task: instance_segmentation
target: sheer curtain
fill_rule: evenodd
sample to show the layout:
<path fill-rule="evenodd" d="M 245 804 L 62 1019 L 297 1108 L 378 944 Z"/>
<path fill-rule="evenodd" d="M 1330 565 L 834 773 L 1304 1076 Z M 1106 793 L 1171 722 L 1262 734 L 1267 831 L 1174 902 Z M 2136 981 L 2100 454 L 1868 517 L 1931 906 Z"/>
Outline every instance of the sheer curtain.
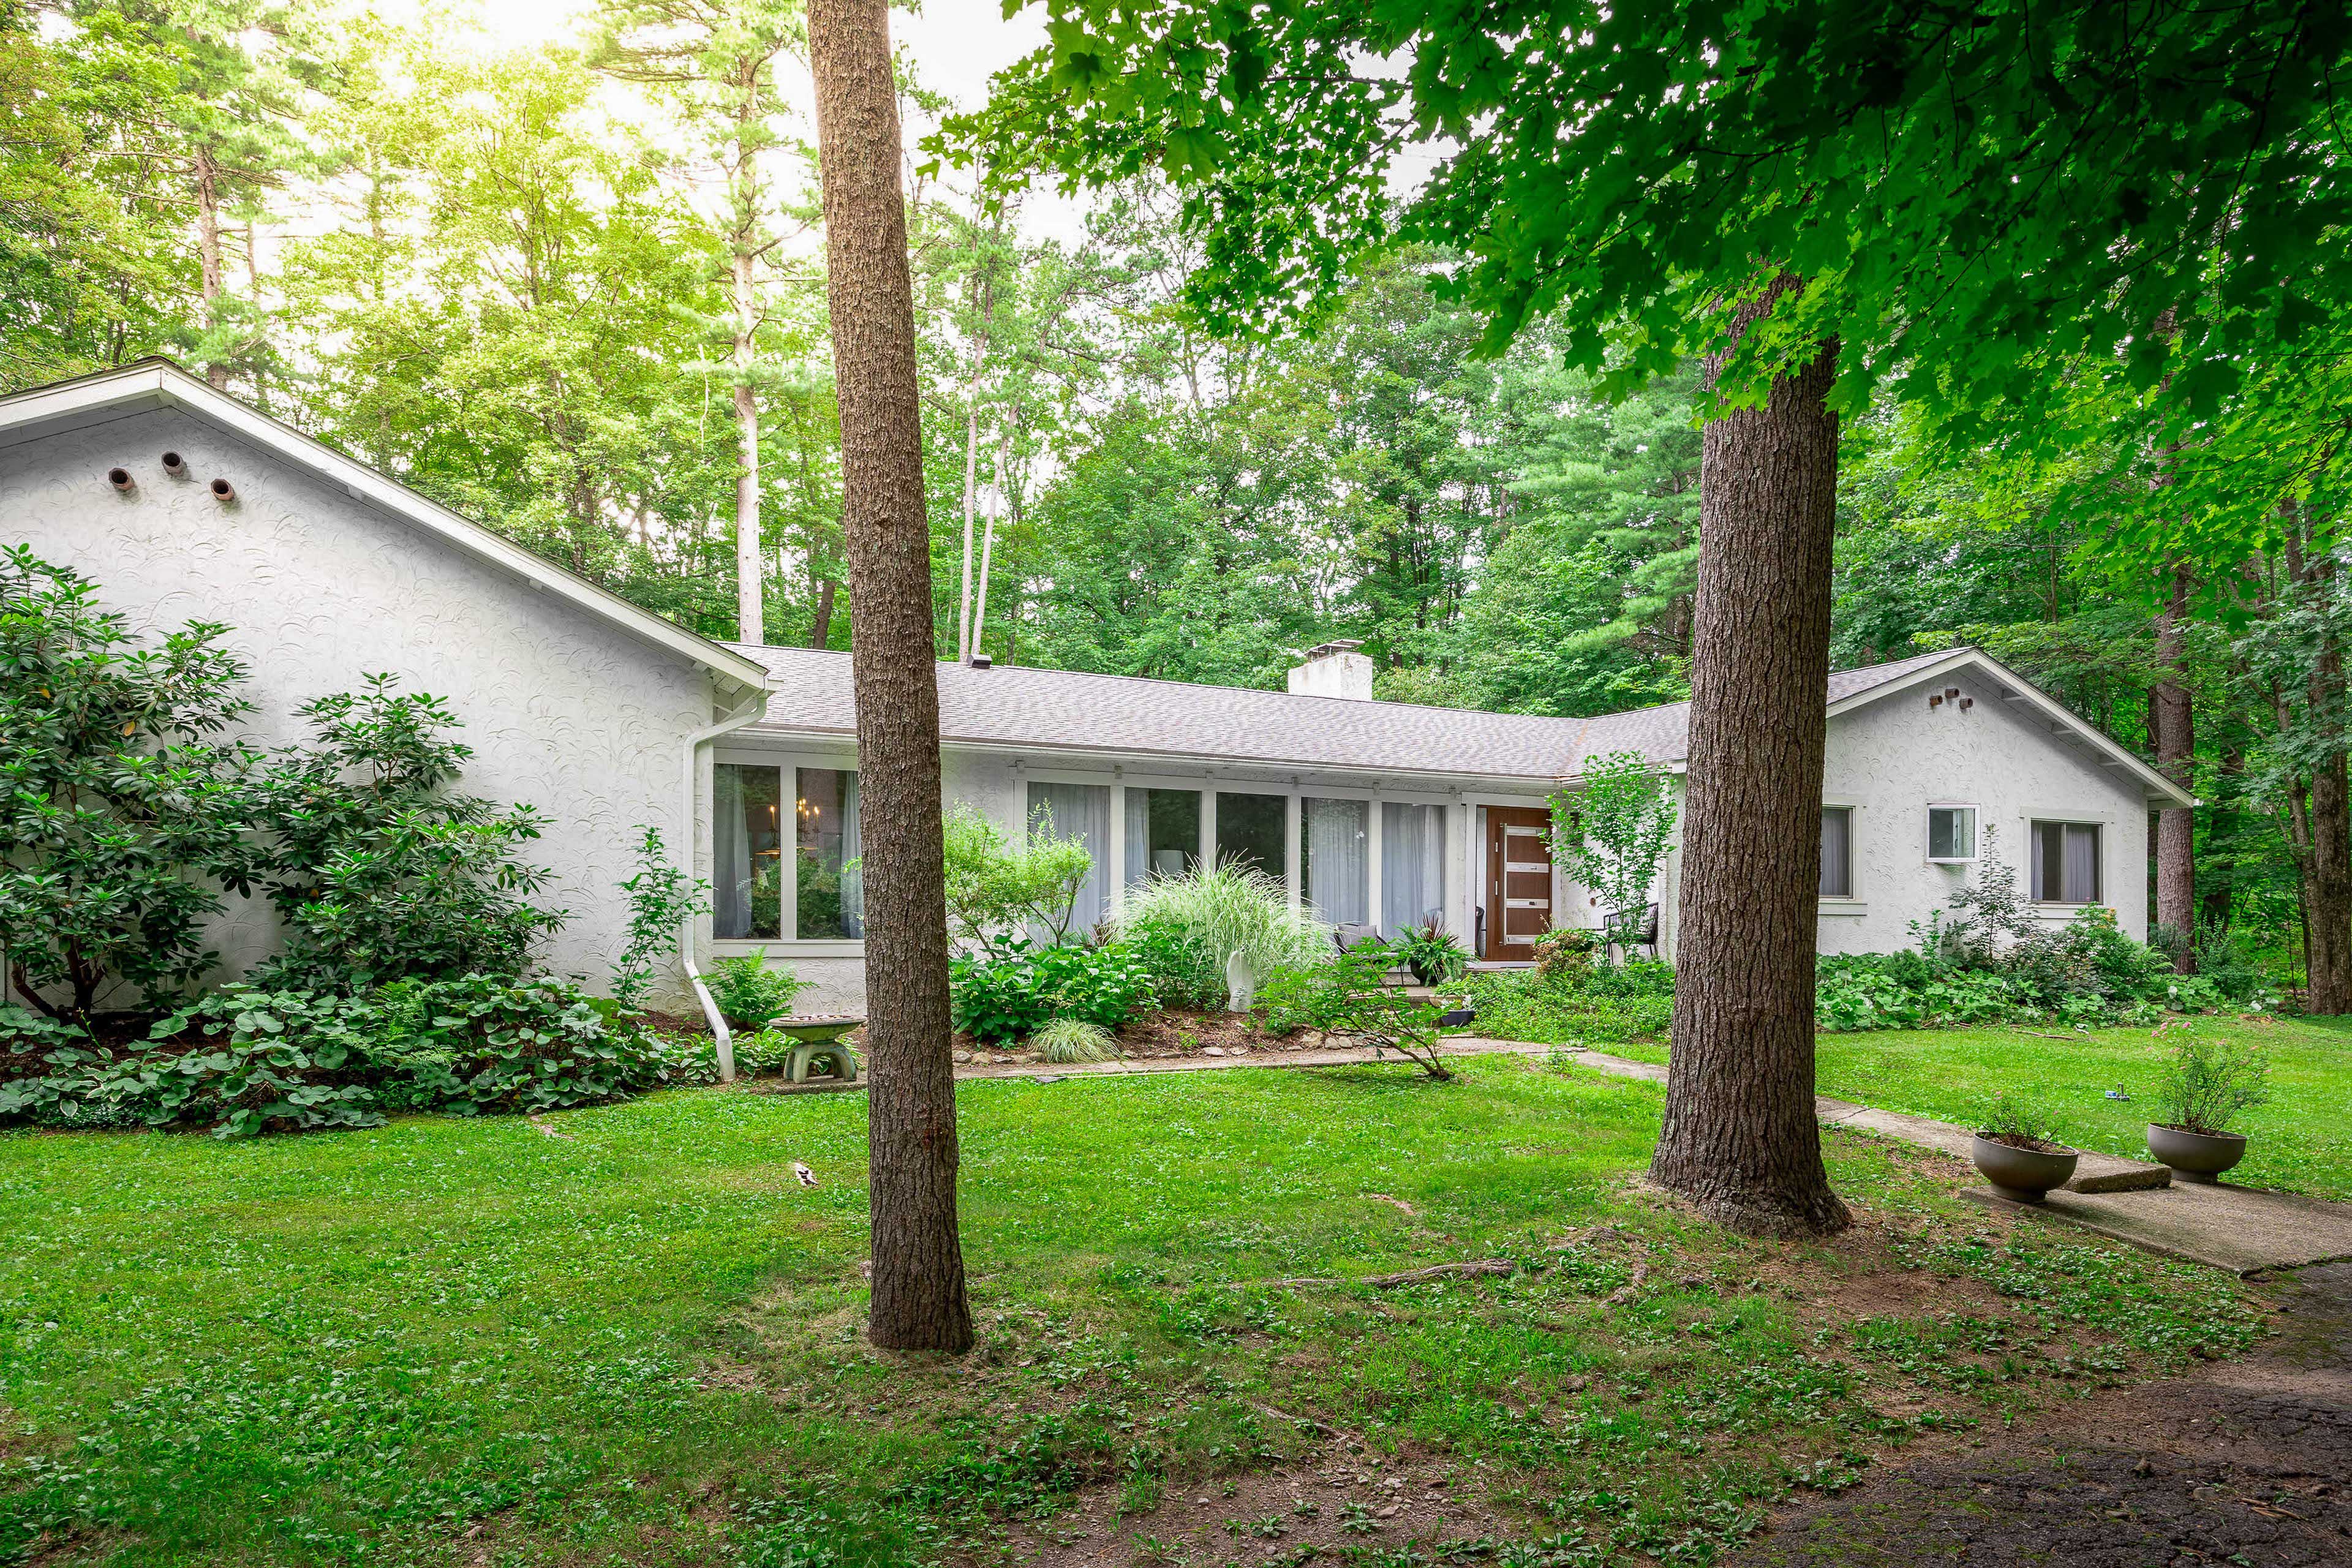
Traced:
<path fill-rule="evenodd" d="M 1383 803 L 1382 914 L 1391 932 L 1444 918 L 1444 805 Z"/>
<path fill-rule="evenodd" d="M 1073 901 L 1070 929 L 1074 933 L 1087 933 L 1108 918 L 1110 785 L 1035 783 L 1028 784 L 1028 818 L 1034 832 L 1049 813 L 1055 836 L 1081 840 L 1091 858 L 1091 868 Z"/>
<path fill-rule="evenodd" d="M 745 819 L 741 766 L 719 763 L 714 765 L 713 814 L 713 936 L 719 939 L 740 939 L 751 936 L 750 903 L 752 879 L 751 844 Z"/>
<path fill-rule="evenodd" d="M 1850 854 L 1851 813 L 1848 808 L 1823 808 L 1821 816 L 1821 864 L 1818 894 L 1826 897 L 1852 897 Z"/>
<path fill-rule="evenodd" d="M 861 795 L 858 773 L 850 770 L 841 774 L 842 865 L 840 878 L 841 924 L 845 938 L 864 938 L 861 831 Z"/>
<path fill-rule="evenodd" d="M 2062 898 L 2068 903 L 2094 903 L 2099 899 L 2098 878 L 2099 829 L 2095 825 L 2070 824 L 2064 827 L 2064 862 Z"/>
<path fill-rule="evenodd" d="M 1145 788 L 1129 787 L 1124 791 L 1125 864 L 1122 869 L 1124 886 L 1131 889 L 1142 886 L 1152 875 L 1150 857 L 1150 792 Z"/>
<path fill-rule="evenodd" d="M 1308 798 L 1302 801 L 1302 897 L 1318 919 L 1333 924 L 1369 924 L 1369 803 L 1360 800 L 1328 800 Z"/>

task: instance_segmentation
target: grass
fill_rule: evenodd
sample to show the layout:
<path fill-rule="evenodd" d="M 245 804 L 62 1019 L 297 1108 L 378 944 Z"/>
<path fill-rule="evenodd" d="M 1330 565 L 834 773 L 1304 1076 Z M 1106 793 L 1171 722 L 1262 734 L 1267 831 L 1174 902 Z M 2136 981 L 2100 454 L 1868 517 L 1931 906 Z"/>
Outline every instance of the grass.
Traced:
<path fill-rule="evenodd" d="M 1888 1448 L 2251 1343 L 2259 1321 L 2234 1281 L 1990 1218 L 1952 1199 L 1952 1177 L 1923 1158 L 1841 1133 L 1828 1157 L 1867 1225 L 1832 1246 L 1795 1249 L 1731 1238 L 1630 1186 L 1657 1131 L 1658 1089 L 1528 1058 L 1481 1058 L 1444 1085 L 1398 1067 L 961 1085 L 965 1247 L 982 1344 L 961 1363 L 880 1355 L 862 1344 L 864 1096 L 682 1091 L 543 1121 L 403 1119 L 382 1130 L 238 1142 L 154 1134 L 0 1135 L 0 1562 L 162 1563 L 727 1563 L 859 1568 L 966 1555 L 1105 1488 L 1130 1510 L 1135 1561 L 1149 1559 L 1162 1492 L 1220 1486 L 1320 1444 L 1319 1421 L 1370 1455 L 1437 1456 L 1517 1521 L 1507 1568 L 1572 1568 L 1639 1550 L 1702 1562 L 1793 1487 L 1840 1487 Z M 1497 1255 L 1527 1264 L 1516 1276 L 1386 1289 L 1262 1284 Z"/>
<path fill-rule="evenodd" d="M 2053 1025 L 2033 1029 L 1998 1027 L 1824 1034 L 1817 1039 L 1817 1080 L 1821 1093 L 1875 1107 L 1972 1125 L 2004 1091 L 2042 1110 L 2073 1145 L 2146 1160 L 2145 1133 L 2167 1051 L 2147 1027 L 2074 1031 Z M 2247 1158 L 2230 1177 L 2232 1182 L 2352 1201 L 2352 1020 L 2216 1016 L 2195 1020 L 2200 1030 L 2237 1035 L 2264 1045 L 2271 1059 L 2270 1102 L 2248 1112 L 2238 1129 L 2250 1136 Z M 1641 1059 L 1664 1061 L 1664 1047 L 1645 1042 L 1612 1044 L 1605 1049 Z M 2108 1101 L 2105 1091 L 2120 1087 L 2130 1100 Z"/>

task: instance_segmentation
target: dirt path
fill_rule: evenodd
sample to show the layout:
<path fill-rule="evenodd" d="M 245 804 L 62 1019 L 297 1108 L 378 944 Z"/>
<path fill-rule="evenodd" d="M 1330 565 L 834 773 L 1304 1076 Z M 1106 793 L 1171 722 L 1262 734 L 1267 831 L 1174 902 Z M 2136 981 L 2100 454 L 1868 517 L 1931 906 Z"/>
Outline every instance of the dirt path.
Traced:
<path fill-rule="evenodd" d="M 2270 1568 L 2352 1564 L 2352 1262 L 2308 1269 L 2288 1286 L 2281 1336 L 2251 1358 L 2049 1413 L 2037 1426 L 1986 1430 L 1959 1452 L 1890 1468 L 1850 1491 L 1789 1510 L 1729 1563 L 1742 1568 L 1779 1565 L 1858 1568 L 1915 1564 L 2058 1565 L 2062 1568 L 2173 1568 L 2225 1563 Z"/>

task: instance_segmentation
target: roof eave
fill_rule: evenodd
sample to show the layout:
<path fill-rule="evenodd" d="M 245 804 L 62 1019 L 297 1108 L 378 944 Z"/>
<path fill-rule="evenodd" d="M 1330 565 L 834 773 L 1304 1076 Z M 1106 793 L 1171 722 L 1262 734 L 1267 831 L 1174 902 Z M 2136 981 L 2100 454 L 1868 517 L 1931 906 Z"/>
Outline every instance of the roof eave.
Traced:
<path fill-rule="evenodd" d="M 581 578 L 309 436 L 257 413 L 165 361 L 151 360 L 0 398 L 0 447 L 14 445 L 103 416 L 121 417 L 163 408 L 180 408 L 226 428 L 230 434 L 309 469 L 350 495 L 423 530 L 476 562 L 512 574 L 535 591 L 552 594 L 583 612 L 711 672 L 731 686 L 764 691 L 778 689 L 763 665 L 661 618 Z"/>

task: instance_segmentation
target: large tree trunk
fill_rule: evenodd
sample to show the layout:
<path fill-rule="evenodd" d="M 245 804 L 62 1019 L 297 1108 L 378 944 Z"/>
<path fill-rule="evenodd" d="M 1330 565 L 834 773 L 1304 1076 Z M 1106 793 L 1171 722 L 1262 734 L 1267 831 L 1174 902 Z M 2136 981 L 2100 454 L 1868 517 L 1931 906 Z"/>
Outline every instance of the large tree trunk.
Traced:
<path fill-rule="evenodd" d="M 1815 1112 L 1814 976 L 1838 423 L 1825 401 L 1835 374 L 1836 343 L 1825 343 L 1812 363 L 1773 382 L 1767 407 L 1724 414 L 1705 429 L 1675 1003 L 1665 1117 L 1650 1174 L 1721 1224 L 1753 1235 L 1811 1235 L 1843 1229 L 1851 1218 L 1826 1179 Z M 1734 317 L 1731 342 L 1801 282 L 1786 275 Z"/>
<path fill-rule="evenodd" d="M 862 789 L 868 995 L 870 1205 L 873 1261 L 870 1338 L 879 1347 L 965 1352 L 973 1340 L 957 1221 L 958 1138 L 951 1064 L 938 707 L 914 325 L 899 174 L 901 144 L 887 33 L 887 0 L 814 0 L 807 12 L 830 277 L 829 301 L 843 438 L 843 515 L 854 629 L 853 650 Z"/>
<path fill-rule="evenodd" d="M 2189 574 L 2185 566 L 2174 570 L 2169 602 L 2156 622 L 2156 654 L 2162 678 L 2152 686 L 2149 698 L 2151 735 L 2158 771 L 2186 791 L 2193 784 L 2193 713 L 2184 665 Z M 2193 973 L 2196 917 L 2194 870 L 2194 810 L 2169 806 L 2156 813 L 2156 919 L 2182 938 L 2175 963 L 2181 973 Z"/>
<path fill-rule="evenodd" d="M 763 561 L 761 527 L 758 407 L 751 379 L 758 321 L 753 278 L 753 257 L 740 246 L 733 258 L 733 289 L 737 321 L 733 344 L 733 407 L 738 426 L 740 470 L 737 486 L 735 535 L 740 642 L 764 644 Z"/>
<path fill-rule="evenodd" d="M 2310 1013 L 2333 1016 L 2352 1013 L 2352 788 L 2347 788 L 2347 758 L 2339 719 L 2345 699 L 2343 652 L 2332 633 L 2322 631 L 2318 656 L 2308 686 L 2311 721 L 2324 746 L 2312 770 L 2308 813 L 2310 847 L 2305 868 L 2308 958 L 2305 1006 Z M 2324 554 L 2314 557 L 2307 578 L 2315 595 L 2327 592 L 2333 560 Z"/>
<path fill-rule="evenodd" d="M 197 236 L 203 320 L 208 336 L 217 332 L 221 325 L 221 302 L 226 288 L 217 169 L 207 149 L 199 144 L 193 153 L 192 171 L 195 195 Z M 229 374 L 228 364 L 208 356 L 205 368 L 207 384 L 215 390 L 226 390 Z M 216 353 L 218 346 L 216 339 L 211 346 Z"/>

